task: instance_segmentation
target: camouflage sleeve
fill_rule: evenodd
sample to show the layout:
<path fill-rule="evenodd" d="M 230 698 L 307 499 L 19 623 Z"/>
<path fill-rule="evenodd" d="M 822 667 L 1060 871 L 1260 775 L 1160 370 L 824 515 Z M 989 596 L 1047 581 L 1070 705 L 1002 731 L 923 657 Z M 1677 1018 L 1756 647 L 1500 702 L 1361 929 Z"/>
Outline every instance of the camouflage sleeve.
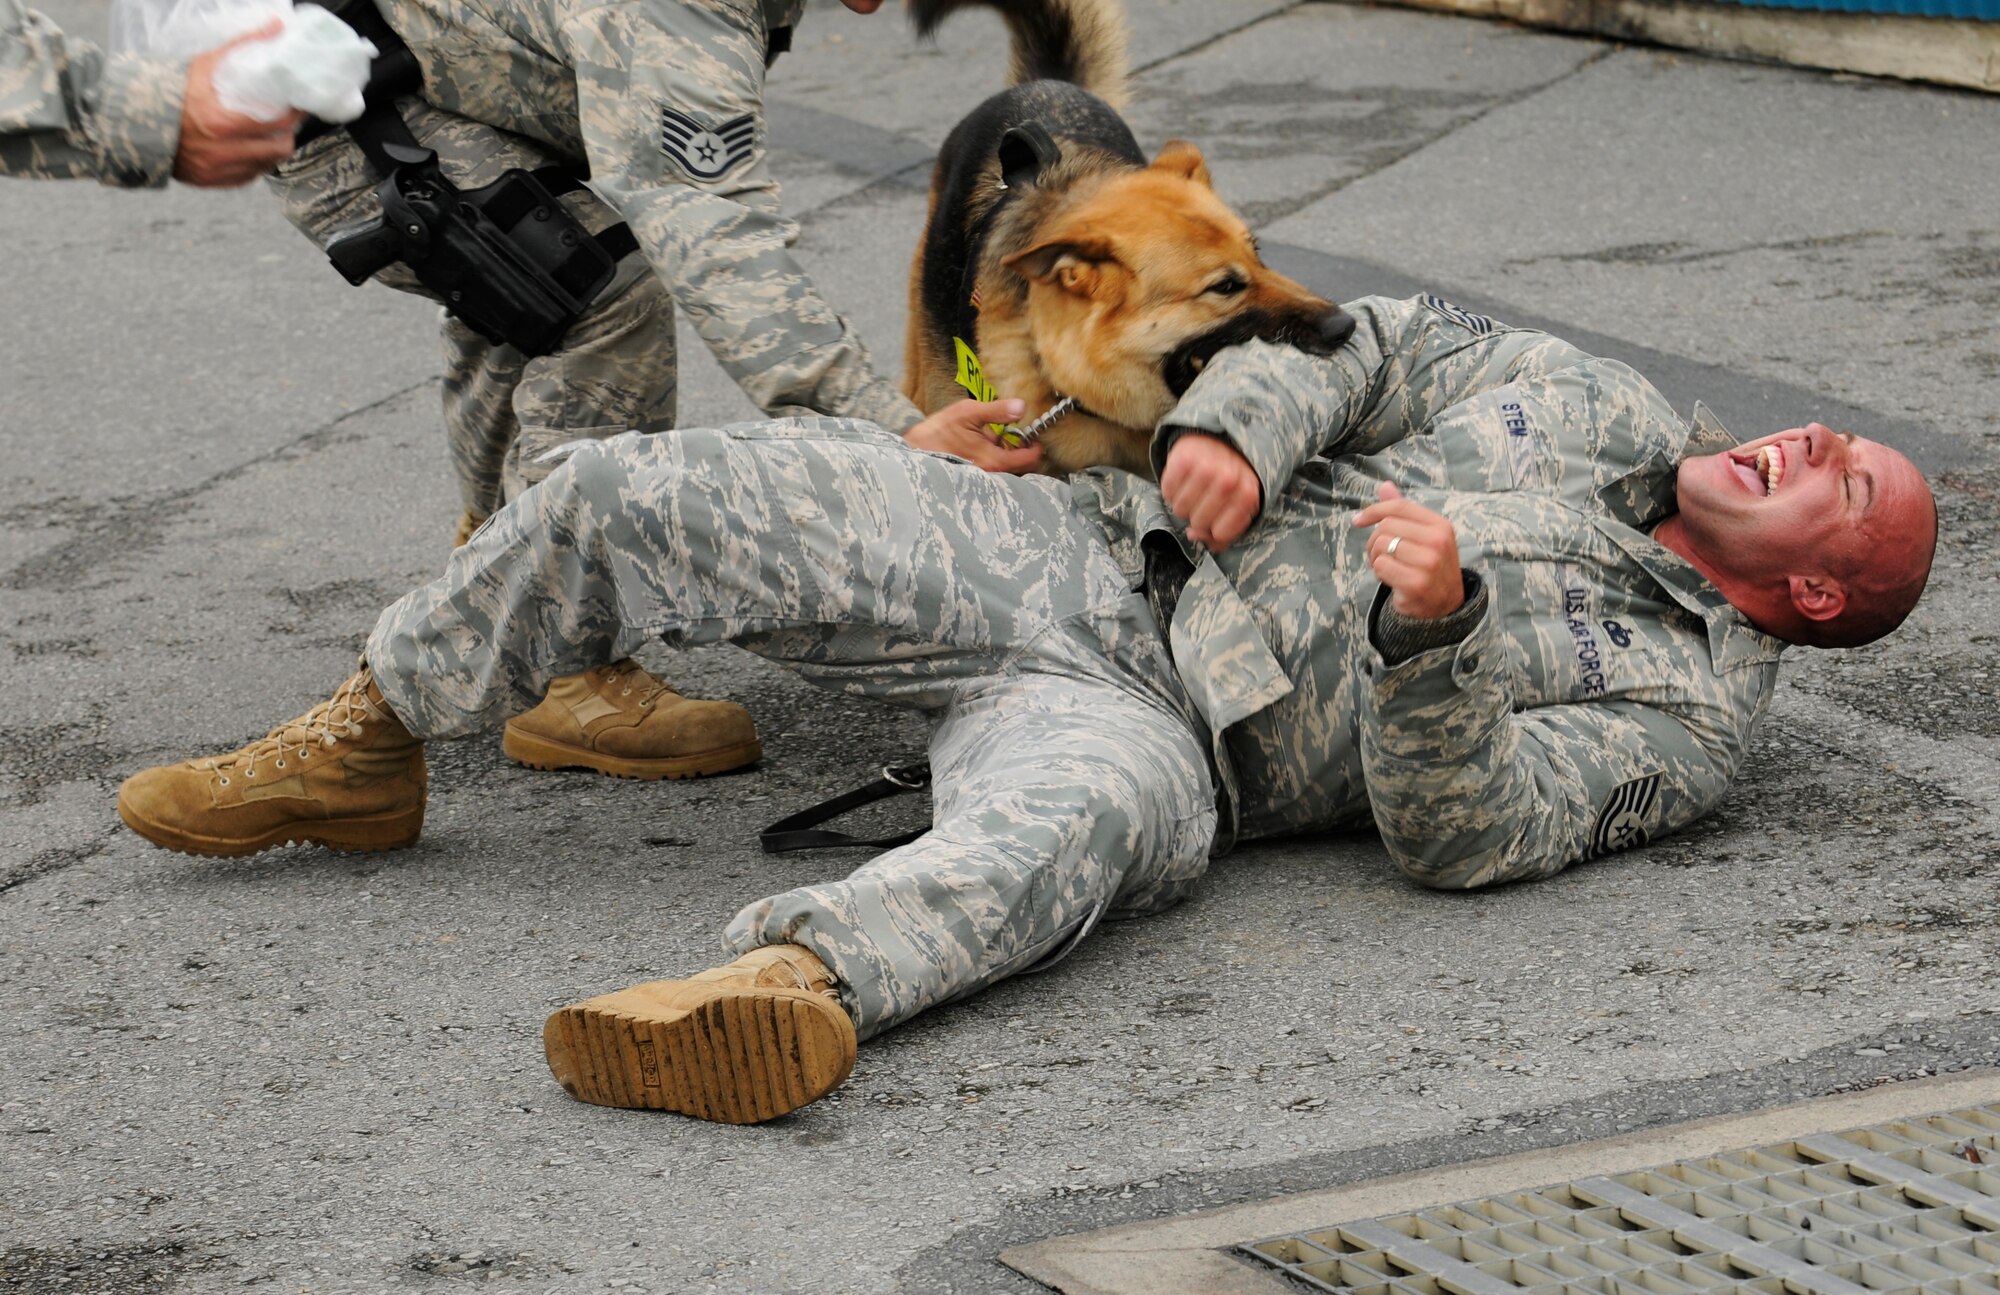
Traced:
<path fill-rule="evenodd" d="M 775 416 L 804 412 L 869 420 L 895 431 L 907 430 L 922 414 L 896 387 L 875 373 L 865 347 L 849 323 L 831 309 L 790 251 L 799 229 L 782 215 L 768 166 L 762 101 L 767 33 L 761 0 L 686 0 L 674 4 L 581 6 L 564 29 L 576 70 L 581 128 L 596 191 L 628 221 L 656 272 L 722 366 L 760 408 Z"/>
<path fill-rule="evenodd" d="M 107 56 L 88 43 L 68 40 L 50 20 L 12 0 L 0 0 L 0 175 L 45 178 L 97 177 L 107 184 L 135 187 L 163 185 L 172 171 L 178 141 L 186 72 L 184 65 L 124 56 Z"/>
<path fill-rule="evenodd" d="M 1163 422 L 1153 441 L 1155 473 L 1163 471 L 1166 452 L 1177 430 L 1202 431 L 1228 439 L 1257 471 L 1267 500 L 1281 493 L 1298 467 L 1312 457 L 1337 453 L 1371 454 L 1422 430 L 1436 414 L 1481 390 L 1530 375 L 1558 371 L 1590 357 L 1569 344 L 1537 331 L 1510 328 L 1428 296 L 1402 301 L 1371 297 L 1345 303 L 1358 324 L 1352 337 L 1331 357 L 1316 357 L 1286 346 L 1254 341 L 1220 352 L 1207 366 Z"/>
<path fill-rule="evenodd" d="M 1644 843 L 1704 816 L 1722 799 L 1739 758 L 1729 743 L 1700 740 L 1700 719 L 1625 700 L 1552 705 L 1515 712 L 1495 615 L 1490 612 L 1461 644 L 1434 649 L 1394 667 L 1374 662 L 1361 704 L 1362 759 L 1373 816 L 1390 854 L 1406 875 L 1429 887 L 1459 889 L 1548 877 L 1575 863 Z"/>
<path fill-rule="evenodd" d="M 1390 605 L 1390 590 L 1385 586 L 1379 591 L 1369 623 L 1369 641 L 1387 665 L 1394 666 L 1427 651 L 1457 644 L 1470 634 L 1484 618 L 1489 599 L 1485 584 L 1474 571 L 1460 569 L 1464 601 L 1456 612 L 1437 618 L 1422 618 L 1402 615 Z"/>

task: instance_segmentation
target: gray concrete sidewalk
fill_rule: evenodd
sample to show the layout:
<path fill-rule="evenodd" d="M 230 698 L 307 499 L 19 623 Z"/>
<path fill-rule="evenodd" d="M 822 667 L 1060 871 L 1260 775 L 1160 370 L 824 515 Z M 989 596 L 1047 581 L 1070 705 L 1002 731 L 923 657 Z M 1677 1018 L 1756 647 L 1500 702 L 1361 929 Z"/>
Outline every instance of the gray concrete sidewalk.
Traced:
<path fill-rule="evenodd" d="M 1719 815 L 1682 837 L 1530 887 L 1459 897 L 1412 890 L 1366 834 L 1250 848 L 1218 864 L 1193 902 L 1159 919 L 1107 928 L 1061 967 L 932 1015 L 869 1045 L 843 1091 L 771 1126 L 739 1130 L 583 1107 L 564 1097 L 540 1062 L 540 1020 L 563 1001 L 711 962 L 721 925 L 741 903 L 859 861 L 757 854 L 752 827 L 845 787 L 920 741 L 908 716 L 810 692 L 758 661 L 723 651 L 650 658 L 691 691 L 739 698 L 759 716 L 769 755 L 754 773 L 692 784 L 637 784 L 516 769 L 490 737 L 438 749 L 425 840 L 404 854 L 353 859 L 305 851 L 210 863 L 153 851 L 116 824 L 115 785 L 141 765 L 235 745 L 315 702 L 342 677 L 379 606 L 440 567 L 457 512 L 438 428 L 432 313 L 385 290 L 349 290 L 260 194 L 117 194 L 86 185 L 0 185 L 8 310 L 0 311 L 0 684 L 13 702 L 0 735 L 0 1291 L 52 1291 L 999 1291 L 1036 1289 L 995 1262 L 1001 1248 L 1046 1236 L 1758 1105 L 1900 1075 L 2000 1062 L 1997 615 L 2000 380 L 2000 98 L 1636 49 L 1415 12 L 1272 0 L 1133 0 L 1143 69 L 1132 117 L 1143 144 L 1191 137 L 1279 259 L 1339 296 L 1423 288 L 1629 357 L 1684 405 L 1700 397 L 1745 438 L 1821 416 L 1908 447 L 1939 484 L 1946 538 L 1928 603 L 1892 641 L 1849 655 L 1794 653 L 1750 769 Z M 925 160 L 958 114 L 1003 80 L 998 28 L 972 15 L 922 50 L 892 13 L 865 20 L 821 3 L 773 76 L 779 171 L 806 226 L 800 254 L 896 372 L 906 261 L 923 219 Z M 736 419 L 748 406 L 705 355 L 683 351 L 685 421 Z M 73 0 L 58 17 L 87 30 L 103 12 Z"/>

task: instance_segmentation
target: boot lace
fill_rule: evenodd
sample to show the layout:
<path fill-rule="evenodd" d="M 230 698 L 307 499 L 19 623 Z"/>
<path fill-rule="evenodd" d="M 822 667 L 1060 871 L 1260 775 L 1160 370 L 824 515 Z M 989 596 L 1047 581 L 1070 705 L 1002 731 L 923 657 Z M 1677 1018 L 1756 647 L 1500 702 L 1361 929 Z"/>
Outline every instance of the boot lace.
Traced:
<path fill-rule="evenodd" d="M 220 785 L 230 786 L 231 774 L 255 780 L 260 762 L 270 759 L 275 770 L 287 770 L 293 761 L 303 766 L 312 760 L 316 750 L 334 746 L 341 739 L 360 736 L 363 722 L 372 714 L 365 695 L 370 676 L 364 671 L 349 678 L 333 696 L 304 715 L 271 730 L 265 737 L 237 751 L 198 762 L 199 767 L 217 772 Z"/>
<path fill-rule="evenodd" d="M 822 973 L 809 973 L 790 957 L 780 954 L 766 964 L 766 971 L 781 968 L 789 974 L 794 983 L 793 987 L 839 1001 L 839 994 L 829 968 Z"/>
<path fill-rule="evenodd" d="M 637 705 L 642 708 L 651 706 L 662 696 L 673 692 L 669 686 L 656 678 L 634 661 L 626 660 L 606 667 L 604 676 L 607 686 L 621 683 L 620 696 L 631 696 L 637 690 L 639 697 Z"/>

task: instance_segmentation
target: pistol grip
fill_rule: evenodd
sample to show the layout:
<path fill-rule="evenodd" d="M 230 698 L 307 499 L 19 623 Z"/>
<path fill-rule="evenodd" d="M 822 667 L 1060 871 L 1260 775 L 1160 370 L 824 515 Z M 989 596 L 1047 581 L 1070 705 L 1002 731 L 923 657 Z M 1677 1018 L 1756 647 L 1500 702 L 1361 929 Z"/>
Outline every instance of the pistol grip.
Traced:
<path fill-rule="evenodd" d="M 360 286 L 378 271 L 399 258 L 401 251 L 401 241 L 396 232 L 384 223 L 336 234 L 326 245 L 326 255 L 351 285 Z"/>

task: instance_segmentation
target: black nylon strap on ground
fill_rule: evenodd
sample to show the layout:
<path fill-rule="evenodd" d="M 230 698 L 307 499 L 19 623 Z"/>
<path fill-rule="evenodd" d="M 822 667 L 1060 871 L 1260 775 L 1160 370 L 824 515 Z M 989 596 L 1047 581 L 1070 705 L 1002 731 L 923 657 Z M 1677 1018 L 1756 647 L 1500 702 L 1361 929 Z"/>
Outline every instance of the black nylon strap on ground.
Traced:
<path fill-rule="evenodd" d="M 882 838 L 866 839 L 816 827 L 821 823 L 868 804 L 897 795 L 924 790 L 930 782 L 928 765 L 917 763 L 885 766 L 875 781 L 778 820 L 759 833 L 764 853 L 780 853 L 798 850 L 843 847 L 891 848 L 913 841 L 928 829 L 919 829 Z"/>

